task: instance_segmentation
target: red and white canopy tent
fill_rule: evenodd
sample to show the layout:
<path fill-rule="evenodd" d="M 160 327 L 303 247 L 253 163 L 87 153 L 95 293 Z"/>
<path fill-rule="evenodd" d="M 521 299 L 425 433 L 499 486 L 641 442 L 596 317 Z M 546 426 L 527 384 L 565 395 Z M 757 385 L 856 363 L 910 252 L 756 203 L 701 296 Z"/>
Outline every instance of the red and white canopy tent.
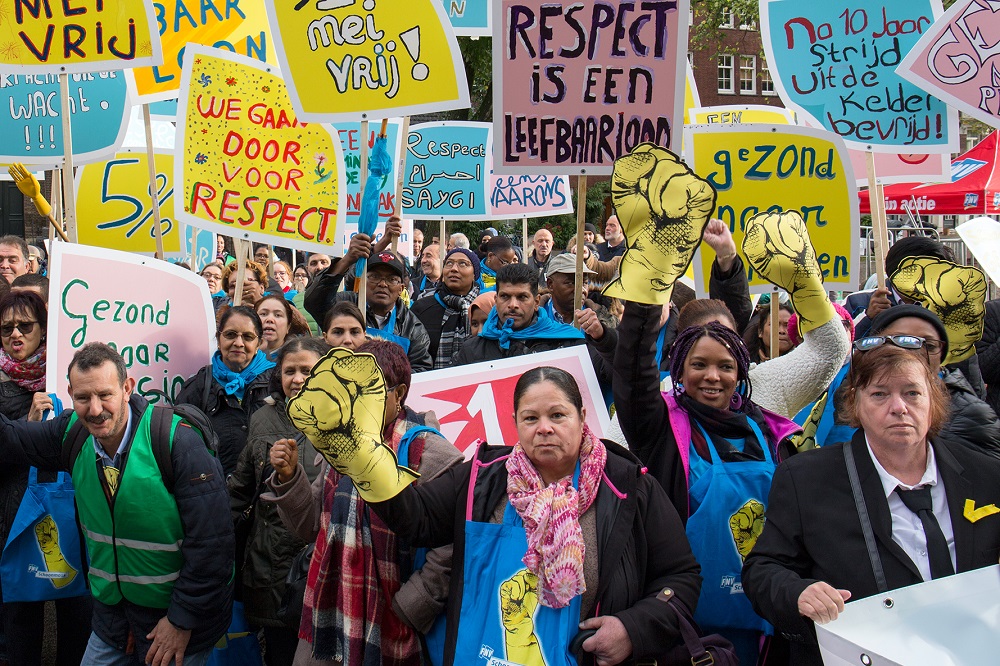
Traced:
<path fill-rule="evenodd" d="M 887 214 L 913 213 L 939 215 L 979 215 L 1000 214 L 1000 171 L 998 167 L 1000 144 L 1000 131 L 995 131 L 972 149 L 951 161 L 952 182 L 946 183 L 924 184 L 916 183 L 907 183 L 885 186 L 884 193 Z M 869 191 L 859 192 L 861 214 L 870 214 Z"/>

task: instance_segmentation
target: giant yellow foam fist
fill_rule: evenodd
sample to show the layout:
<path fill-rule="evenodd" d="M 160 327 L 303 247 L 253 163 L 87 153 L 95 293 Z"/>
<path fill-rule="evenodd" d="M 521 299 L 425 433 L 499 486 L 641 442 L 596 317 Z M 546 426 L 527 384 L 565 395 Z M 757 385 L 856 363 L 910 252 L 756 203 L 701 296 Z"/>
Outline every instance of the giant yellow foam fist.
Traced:
<path fill-rule="evenodd" d="M 394 452 L 382 442 L 382 436 L 387 388 L 384 377 L 372 354 L 356 354 L 346 349 L 336 348 L 317 363 L 302 389 L 287 405 L 287 412 L 291 421 L 313 444 L 336 471 L 351 478 L 363 500 L 370 502 L 379 502 L 392 498 L 420 476 L 415 471 L 399 466 Z"/>
<path fill-rule="evenodd" d="M 691 261 L 715 206 L 716 193 L 709 183 L 696 175 L 674 153 L 650 143 L 644 143 L 615 161 L 611 188 L 612 200 L 626 240 L 626 250 L 619 268 L 619 276 L 603 291 L 605 295 L 648 304 L 666 304 L 670 299 L 674 283 L 683 275 Z"/>
<path fill-rule="evenodd" d="M 8 168 L 8 173 L 14 181 L 19 191 L 25 196 L 32 200 L 39 214 L 44 217 L 48 217 L 52 210 L 51 206 L 42 194 L 40 183 L 36 178 L 23 164 L 15 163 Z"/>
<path fill-rule="evenodd" d="M 889 278 L 892 284 L 901 295 L 922 305 L 936 314 L 945 326 L 948 336 L 948 355 L 941 363 L 948 364 L 958 362 L 970 357 L 975 353 L 975 345 L 982 337 L 984 326 L 987 283 L 985 274 L 975 267 L 958 265 L 952 262 L 932 257 L 908 257 L 901 262 L 898 269 Z"/>
<path fill-rule="evenodd" d="M 792 299 L 794 309 L 799 315 L 799 328 L 804 334 L 826 323 L 836 315 L 823 285 L 822 276 L 805 222 L 798 211 L 788 211 L 780 213 L 764 212 L 753 216 L 747 224 L 743 244 L 744 255 L 753 268 L 765 279 L 788 292 Z"/>

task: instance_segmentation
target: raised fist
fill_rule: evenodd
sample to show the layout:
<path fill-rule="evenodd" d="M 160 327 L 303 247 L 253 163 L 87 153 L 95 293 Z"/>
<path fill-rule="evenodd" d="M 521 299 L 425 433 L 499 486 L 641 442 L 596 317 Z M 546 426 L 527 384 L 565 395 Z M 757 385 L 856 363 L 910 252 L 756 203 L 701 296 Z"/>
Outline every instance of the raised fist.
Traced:
<path fill-rule="evenodd" d="M 903 260 L 896 272 L 889 276 L 891 283 L 902 296 L 919 303 L 936 314 L 940 318 L 948 333 L 948 355 L 941 361 L 943 365 L 961 361 L 975 354 L 974 344 L 983 336 L 987 283 L 985 274 L 977 268 L 959 265 L 942 259 L 927 257 L 911 257 Z"/>
<path fill-rule="evenodd" d="M 822 276 L 805 222 L 798 211 L 787 211 L 780 213 L 763 212 L 752 217 L 747 224 L 743 244 L 744 255 L 755 271 L 770 282 L 788 292 L 792 299 L 794 308 L 798 314 L 800 330 L 804 333 L 828 322 L 835 314 L 823 286 Z"/>
<path fill-rule="evenodd" d="M 748 555 L 755 544 L 763 529 L 765 520 L 765 509 L 762 503 L 754 499 L 750 499 L 735 513 L 730 518 L 729 524 L 738 552 L 743 560 Z"/>
<path fill-rule="evenodd" d="M 43 555 L 47 573 L 63 575 L 49 578 L 54 587 L 58 589 L 69 585 L 79 572 L 66 561 L 60 546 L 58 528 L 51 515 L 47 515 L 35 525 L 35 534 L 37 543 Z"/>
<path fill-rule="evenodd" d="M 14 181 L 19 191 L 25 196 L 32 200 L 36 209 L 41 216 L 46 217 L 51 214 L 52 209 L 50 205 L 42 194 L 40 185 L 37 179 L 23 164 L 16 163 L 8 167 L 8 173 Z"/>
<path fill-rule="evenodd" d="M 386 394 L 385 380 L 373 355 L 356 353 L 337 347 L 317 363 L 302 389 L 288 404 L 287 413 L 294 426 L 303 432 L 334 469 L 352 479 L 363 499 L 370 502 L 385 501 L 395 495 L 420 476 L 411 470 L 398 466 L 395 454 L 382 443 Z"/>
<path fill-rule="evenodd" d="M 526 569 L 522 569 L 501 584 L 499 593 L 501 618 L 505 631 L 506 656 L 508 661 L 524 665 L 533 664 L 544 665 L 544 661 L 534 629 L 534 616 L 539 603 L 537 590 L 538 582 L 537 576 Z"/>
<path fill-rule="evenodd" d="M 650 143 L 642 143 L 630 153 L 615 160 L 611 191 L 616 213 L 626 237 L 626 250 L 619 267 L 619 276 L 603 290 L 605 295 L 648 304 L 664 304 L 669 302 L 674 284 L 685 272 L 701 240 L 704 229 L 715 206 L 716 193 L 709 183 L 696 175 L 670 151 Z"/>

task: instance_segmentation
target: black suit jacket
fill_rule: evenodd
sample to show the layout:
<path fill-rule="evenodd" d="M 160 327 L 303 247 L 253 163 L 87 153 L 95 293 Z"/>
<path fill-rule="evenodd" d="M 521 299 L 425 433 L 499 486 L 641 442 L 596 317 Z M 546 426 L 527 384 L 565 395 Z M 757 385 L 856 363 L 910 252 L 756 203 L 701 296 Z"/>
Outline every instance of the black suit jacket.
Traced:
<path fill-rule="evenodd" d="M 745 561 L 742 574 L 744 590 L 756 610 L 792 643 L 792 664 L 822 666 L 812 622 L 799 614 L 796 601 L 804 589 L 816 581 L 824 581 L 838 589 L 849 589 L 854 600 L 875 595 L 878 591 L 847 474 L 842 445 L 838 444 L 791 457 L 777 468 L 773 480 L 763 532 Z M 944 484 L 953 526 L 958 573 L 996 564 L 1000 553 L 1000 513 L 973 522 L 963 516 L 965 500 L 973 499 L 977 508 L 990 504 L 1000 505 L 1000 461 L 960 446 L 933 441 L 940 483 Z M 880 480 L 867 448 L 862 430 L 855 434 L 852 448 L 888 586 L 893 589 L 923 582 L 914 563 L 891 538 L 891 516 Z"/>

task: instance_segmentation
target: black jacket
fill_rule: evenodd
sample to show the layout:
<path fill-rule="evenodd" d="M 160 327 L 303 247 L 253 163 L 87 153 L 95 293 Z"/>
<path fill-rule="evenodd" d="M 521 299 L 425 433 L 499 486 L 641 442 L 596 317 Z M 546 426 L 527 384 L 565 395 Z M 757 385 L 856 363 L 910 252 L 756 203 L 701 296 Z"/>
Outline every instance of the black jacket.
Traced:
<path fill-rule="evenodd" d="M 555 350 L 585 344 L 599 381 L 603 387 L 610 387 L 615 353 L 618 342 L 617 330 L 604 326 L 604 336 L 598 341 L 588 336 L 584 339 L 551 340 L 547 339 L 531 340 L 511 340 L 508 349 L 501 349 L 499 341 L 478 336 L 467 338 L 459 350 L 452 358 L 452 368 L 484 361 L 490 361 Z"/>
<path fill-rule="evenodd" d="M 397 300 L 396 307 L 396 321 L 393 334 L 411 341 L 407 354 L 413 373 L 433 370 L 433 359 L 430 352 L 430 338 L 427 331 L 419 319 L 405 306 L 401 300 Z M 336 300 L 343 300 L 357 304 L 358 296 L 356 292 L 342 292 L 336 296 Z M 366 320 L 370 326 L 374 324 L 374 316 L 369 306 L 366 313 Z"/>
<path fill-rule="evenodd" d="M 6 460 L 0 468 L 0 544 L 5 544 L 27 487 L 29 466 L 14 464 Z M 34 393 L 22 387 L 12 380 L 0 382 L 0 414 L 11 420 L 24 419 L 29 412 Z M 54 480 L 40 476 L 39 482 L 47 482 Z"/>
<path fill-rule="evenodd" d="M 737 331 L 744 331 L 753 314 L 753 309 L 750 297 L 747 273 L 741 258 L 737 254 L 729 271 L 723 274 L 717 260 L 712 263 L 709 286 L 710 292 L 710 298 L 722 300 L 733 315 L 737 326 Z"/>
<path fill-rule="evenodd" d="M 763 532 L 745 561 L 742 576 L 744 590 L 757 612 L 792 642 L 791 663 L 800 666 L 822 666 L 812 622 L 798 613 L 797 600 L 806 587 L 820 579 L 838 589 L 849 589 L 854 600 L 872 596 L 878 591 L 847 474 L 842 443 L 794 456 L 779 466 L 773 478 Z M 966 499 L 974 500 L 976 507 L 1000 503 L 1000 462 L 939 438 L 933 442 L 940 480 L 944 484 L 954 531 L 957 573 L 996 564 L 1000 553 L 1000 514 L 988 516 L 973 523 L 962 515 Z M 891 517 L 884 490 L 866 446 L 863 431 L 857 431 L 852 444 L 860 483 L 889 589 L 894 589 L 923 582 L 915 565 L 892 539 Z"/>
<path fill-rule="evenodd" d="M 269 383 L 273 368 L 262 373 L 246 387 L 242 403 L 235 396 L 227 395 L 224 389 L 212 376 L 211 365 L 208 365 L 186 381 L 183 385 L 174 403 L 184 403 L 193 405 L 204 411 L 211 421 L 214 429 L 219 438 L 219 447 L 218 456 L 227 477 L 234 472 L 240 455 L 247 442 L 250 417 L 258 409 L 263 406 L 269 394 Z M 203 401 L 206 381 L 211 381 L 207 404 Z"/>
<path fill-rule="evenodd" d="M 607 441 L 608 455 L 604 473 L 617 492 L 604 481 L 596 498 L 599 575 L 597 606 L 601 615 L 615 615 L 625 626 L 634 647 L 631 661 L 659 657 L 678 642 L 679 636 L 674 612 L 656 595 L 669 586 L 689 608 L 695 608 L 701 584 L 698 565 L 693 556 L 678 517 L 656 482 L 643 472 L 640 463 L 627 450 Z M 403 538 L 418 546 L 434 547 L 454 543 L 452 576 L 447 611 L 446 665 L 453 663 L 463 595 L 466 509 L 472 463 L 463 463 L 422 486 L 411 485 L 390 501 L 369 505 Z M 510 447 L 483 447 L 477 452 L 475 464 L 480 465 L 473 493 L 472 521 L 487 522 L 506 496 L 507 470 L 501 459 L 510 453 Z"/>
<path fill-rule="evenodd" d="M 176 501 L 184 535 L 181 551 L 184 561 L 179 578 L 175 581 L 170 605 L 167 610 L 138 606 L 127 601 L 110 606 L 94 601 L 93 630 L 106 643 L 124 651 L 130 631 L 136 639 L 136 654 L 142 659 L 151 644 L 145 637 L 165 614 L 175 626 L 193 629 L 186 653 L 188 655 L 211 648 L 226 631 L 231 619 L 235 546 L 227 492 L 219 461 L 213 457 L 200 436 L 192 428 L 177 428 L 171 452 L 175 481 L 170 490 Z M 70 471 L 64 467 L 62 458 L 63 440 L 72 412 L 67 410 L 54 419 L 41 422 L 12 421 L 0 416 L 0 454 L 4 459 L 44 469 Z M 134 393 L 129 402 L 133 426 L 137 425 L 148 403 Z"/>
<path fill-rule="evenodd" d="M 976 346 L 982 377 L 987 386 L 987 394 L 986 399 L 994 411 L 1000 413 L 1000 300 L 994 300 L 986 303 L 985 319 L 983 336 Z"/>
<path fill-rule="evenodd" d="M 1000 459 L 1000 422 L 995 411 L 985 402 L 978 397 L 960 370 L 954 367 L 943 368 L 943 379 L 951 398 L 950 416 L 939 435 L 942 439 Z"/>

